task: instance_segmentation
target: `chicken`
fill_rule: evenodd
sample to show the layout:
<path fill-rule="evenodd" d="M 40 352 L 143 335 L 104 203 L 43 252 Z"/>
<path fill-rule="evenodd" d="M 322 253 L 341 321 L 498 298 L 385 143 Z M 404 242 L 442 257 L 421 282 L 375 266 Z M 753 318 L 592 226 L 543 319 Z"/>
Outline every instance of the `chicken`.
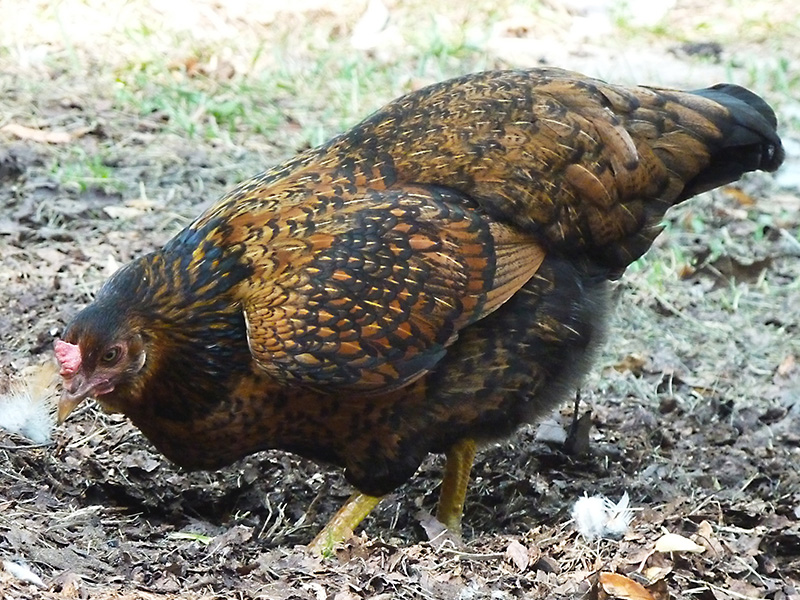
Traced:
<path fill-rule="evenodd" d="M 107 281 L 94 300 L 70 322 L 54 347 L 65 389 L 58 409 L 61 422 L 85 397 L 94 397 L 105 410 L 123 412 L 167 458 L 188 469 L 218 469 L 259 450 L 277 448 L 340 467 L 357 491 L 311 544 L 317 551 L 345 537 L 385 495 L 410 479 L 428 453 L 445 453 L 447 459 L 437 515 L 449 529 L 458 532 L 470 470 L 478 444 L 506 436 L 550 410 L 577 386 L 603 333 L 609 285 L 652 245 L 668 207 L 757 169 L 775 171 L 784 159 L 774 113 L 761 98 L 738 86 L 725 84 L 691 92 L 612 85 L 562 69 L 481 72 L 436 84 L 399 98 L 341 135 L 237 186 L 161 249 L 127 264 Z"/>

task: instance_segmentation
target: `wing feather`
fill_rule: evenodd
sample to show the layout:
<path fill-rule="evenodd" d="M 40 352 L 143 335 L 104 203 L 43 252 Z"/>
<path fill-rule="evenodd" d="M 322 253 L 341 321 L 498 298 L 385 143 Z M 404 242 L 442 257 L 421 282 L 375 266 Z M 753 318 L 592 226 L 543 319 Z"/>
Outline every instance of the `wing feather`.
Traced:
<path fill-rule="evenodd" d="M 241 292 L 252 356 L 260 367 L 280 381 L 317 387 L 334 386 L 338 391 L 383 392 L 408 384 L 438 364 L 462 328 L 497 309 L 536 273 L 545 253 L 530 237 L 490 220 L 456 192 L 433 186 L 406 186 L 398 189 L 369 190 L 343 203 L 316 195 L 303 210 L 325 217 L 318 219 L 314 229 L 284 227 L 264 245 L 248 249 L 257 269 Z"/>

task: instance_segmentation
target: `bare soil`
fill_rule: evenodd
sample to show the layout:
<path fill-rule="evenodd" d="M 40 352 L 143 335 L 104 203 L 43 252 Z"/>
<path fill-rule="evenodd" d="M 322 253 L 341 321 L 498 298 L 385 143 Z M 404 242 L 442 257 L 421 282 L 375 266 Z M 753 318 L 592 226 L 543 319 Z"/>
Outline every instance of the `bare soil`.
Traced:
<path fill-rule="evenodd" d="M 37 586 L 0 567 L 0 598 L 281 598 L 345 600 L 367 598 L 601 598 L 800 599 L 800 378 L 800 208 L 797 185 L 798 103 L 771 81 L 761 91 L 777 104 L 790 152 L 785 179 L 756 175 L 670 212 L 666 230 L 646 260 L 629 271 L 616 288 L 617 306 L 605 348 L 581 391 L 580 413 L 591 412 L 586 452 L 570 453 L 532 426 L 479 454 L 465 508 L 463 544 L 428 540 L 443 460 L 431 456 L 413 479 L 386 499 L 345 546 L 326 559 L 309 556 L 303 546 L 352 492 L 339 472 L 278 451 L 260 453 L 217 473 L 186 473 L 167 463 L 123 416 L 102 414 L 91 402 L 55 431 L 53 444 L 41 446 L 0 430 L 0 560 L 26 566 L 44 582 Z M 52 341 L 116 266 L 162 244 L 230 186 L 303 148 L 298 129 L 305 98 L 287 98 L 274 141 L 238 131 L 230 140 L 199 138 L 165 126 L 162 115 L 120 111 L 79 49 L 80 76 L 52 69 L 26 70 L 9 52 L 1 54 L 0 85 L 4 98 L 0 140 L 0 376 L 6 382 L 50 357 Z M 678 65 L 653 83 L 712 84 L 703 73 L 725 70 L 712 60 L 698 63 L 692 46 L 639 40 L 642 58 L 627 72 L 611 59 L 612 49 L 564 35 L 552 39 L 562 46 L 541 57 L 574 69 L 614 63 L 623 80 L 649 77 L 660 57 Z M 604 494 L 616 501 L 626 491 L 636 512 L 629 534 L 620 540 L 584 541 L 570 522 L 573 503 L 582 495 Z M 511 10 L 519 26 L 492 42 L 490 66 L 521 65 L 506 55 L 528 38 L 531 55 L 543 47 L 535 26 Z M 70 133 L 67 144 L 40 142 L 2 128 L 9 123 Z M 99 155 L 114 178 L 66 178 L 65 169 Z M 655 551 L 655 542 L 666 532 L 683 535 L 705 548 L 701 553 Z M 771 36 L 758 34 L 721 48 L 739 57 L 772 50 Z M 612 592 L 606 573 L 619 573 L 646 586 L 650 597 L 633 587 Z M 232 19 L 223 4 L 199 3 L 226 24 L 245 28 L 246 15 Z M 317 11 L 308 23 L 328 19 L 348 32 L 348 16 Z M 572 405 L 550 419 L 565 431 L 573 419 Z M 676 20 L 694 18 L 692 3 L 678 3 L 672 14 Z M 706 11 L 711 22 L 728 14 L 714 2 Z M 264 18 L 262 32 L 281 26 Z M 563 22 L 577 17 L 564 8 Z M 648 73 L 636 67 L 649 59 Z"/>

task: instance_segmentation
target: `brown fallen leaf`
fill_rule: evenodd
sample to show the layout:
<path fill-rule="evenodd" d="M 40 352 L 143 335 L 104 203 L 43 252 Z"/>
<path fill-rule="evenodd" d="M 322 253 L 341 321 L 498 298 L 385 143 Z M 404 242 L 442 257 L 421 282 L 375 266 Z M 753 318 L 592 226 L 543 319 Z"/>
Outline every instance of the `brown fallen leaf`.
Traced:
<path fill-rule="evenodd" d="M 253 528 L 241 525 L 237 525 L 221 534 L 214 537 L 208 545 L 208 554 L 210 555 L 220 551 L 224 551 L 231 547 L 239 546 L 249 541 L 253 535 Z"/>
<path fill-rule="evenodd" d="M 621 360 L 617 364 L 613 365 L 614 369 L 620 372 L 630 372 L 635 375 L 641 374 L 644 370 L 647 360 L 644 356 L 637 354 L 628 354 Z"/>
<path fill-rule="evenodd" d="M 750 195 L 738 188 L 731 186 L 722 187 L 724 193 L 737 202 L 742 206 L 754 206 L 756 203 L 755 199 Z"/>
<path fill-rule="evenodd" d="M 655 600 L 651 593 L 642 585 L 618 573 L 606 572 L 602 572 L 599 577 L 599 581 L 603 591 L 612 598 L 618 598 L 624 600 Z"/>
<path fill-rule="evenodd" d="M 711 524 L 708 521 L 704 520 L 699 524 L 695 538 L 699 543 L 718 556 L 720 556 L 724 553 L 724 549 L 715 535 Z"/>
<path fill-rule="evenodd" d="M 642 574 L 649 583 L 648 585 L 662 580 L 668 576 L 672 571 L 672 566 L 653 566 L 645 568 Z"/>
<path fill-rule="evenodd" d="M 426 511 L 420 509 L 415 516 L 425 532 L 433 548 L 438 550 L 446 546 L 453 548 L 460 548 L 463 544 L 459 535 L 454 533 L 446 528 L 441 522 L 432 515 Z"/>
<path fill-rule="evenodd" d="M 505 552 L 505 558 L 516 566 L 519 571 L 524 571 L 529 567 L 530 559 L 528 549 L 516 540 L 510 542 Z"/>
<path fill-rule="evenodd" d="M 708 275 L 717 281 L 716 286 L 727 284 L 731 281 L 742 282 L 755 282 L 761 277 L 763 272 L 773 264 L 773 258 L 768 256 L 762 259 L 749 262 L 743 261 L 733 256 L 723 255 L 710 262 L 705 262 L 707 257 L 701 255 L 697 258 L 699 266 L 694 273 Z"/>
<path fill-rule="evenodd" d="M 655 600 L 670 600 L 672 597 L 670 593 L 668 584 L 666 579 L 660 579 L 654 583 L 646 585 L 648 590 Z"/>
<path fill-rule="evenodd" d="M 71 571 L 65 571 L 53 579 L 50 584 L 52 589 L 58 591 L 60 596 L 64 598 L 74 599 L 82 596 L 81 592 L 83 587 L 83 578 L 78 574 Z"/>
<path fill-rule="evenodd" d="M 74 139 L 72 134 L 65 131 L 51 131 L 31 128 L 13 123 L 9 123 L 0 130 L 10 135 L 12 135 L 20 139 L 32 141 L 40 143 L 63 144 L 71 142 Z"/>
<path fill-rule="evenodd" d="M 162 465 L 161 461 L 156 459 L 152 454 L 141 451 L 135 451 L 125 455 L 120 459 L 120 465 L 128 469 L 133 468 L 139 469 L 147 473 L 152 473 Z"/>

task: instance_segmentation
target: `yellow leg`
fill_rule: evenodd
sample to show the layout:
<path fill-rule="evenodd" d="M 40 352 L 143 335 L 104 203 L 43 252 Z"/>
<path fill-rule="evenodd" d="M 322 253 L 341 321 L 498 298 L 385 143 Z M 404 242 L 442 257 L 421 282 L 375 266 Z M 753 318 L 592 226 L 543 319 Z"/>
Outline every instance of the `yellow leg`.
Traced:
<path fill-rule="evenodd" d="M 357 492 L 352 495 L 308 546 L 310 552 L 317 555 L 324 555 L 330 553 L 336 544 L 347 539 L 358 525 L 377 505 L 382 497 L 371 496 Z"/>
<path fill-rule="evenodd" d="M 460 535 L 461 531 L 461 520 L 466 493 L 472 467 L 476 452 L 476 442 L 471 439 L 463 439 L 453 445 L 446 454 L 446 462 L 436 518 L 451 531 Z"/>

